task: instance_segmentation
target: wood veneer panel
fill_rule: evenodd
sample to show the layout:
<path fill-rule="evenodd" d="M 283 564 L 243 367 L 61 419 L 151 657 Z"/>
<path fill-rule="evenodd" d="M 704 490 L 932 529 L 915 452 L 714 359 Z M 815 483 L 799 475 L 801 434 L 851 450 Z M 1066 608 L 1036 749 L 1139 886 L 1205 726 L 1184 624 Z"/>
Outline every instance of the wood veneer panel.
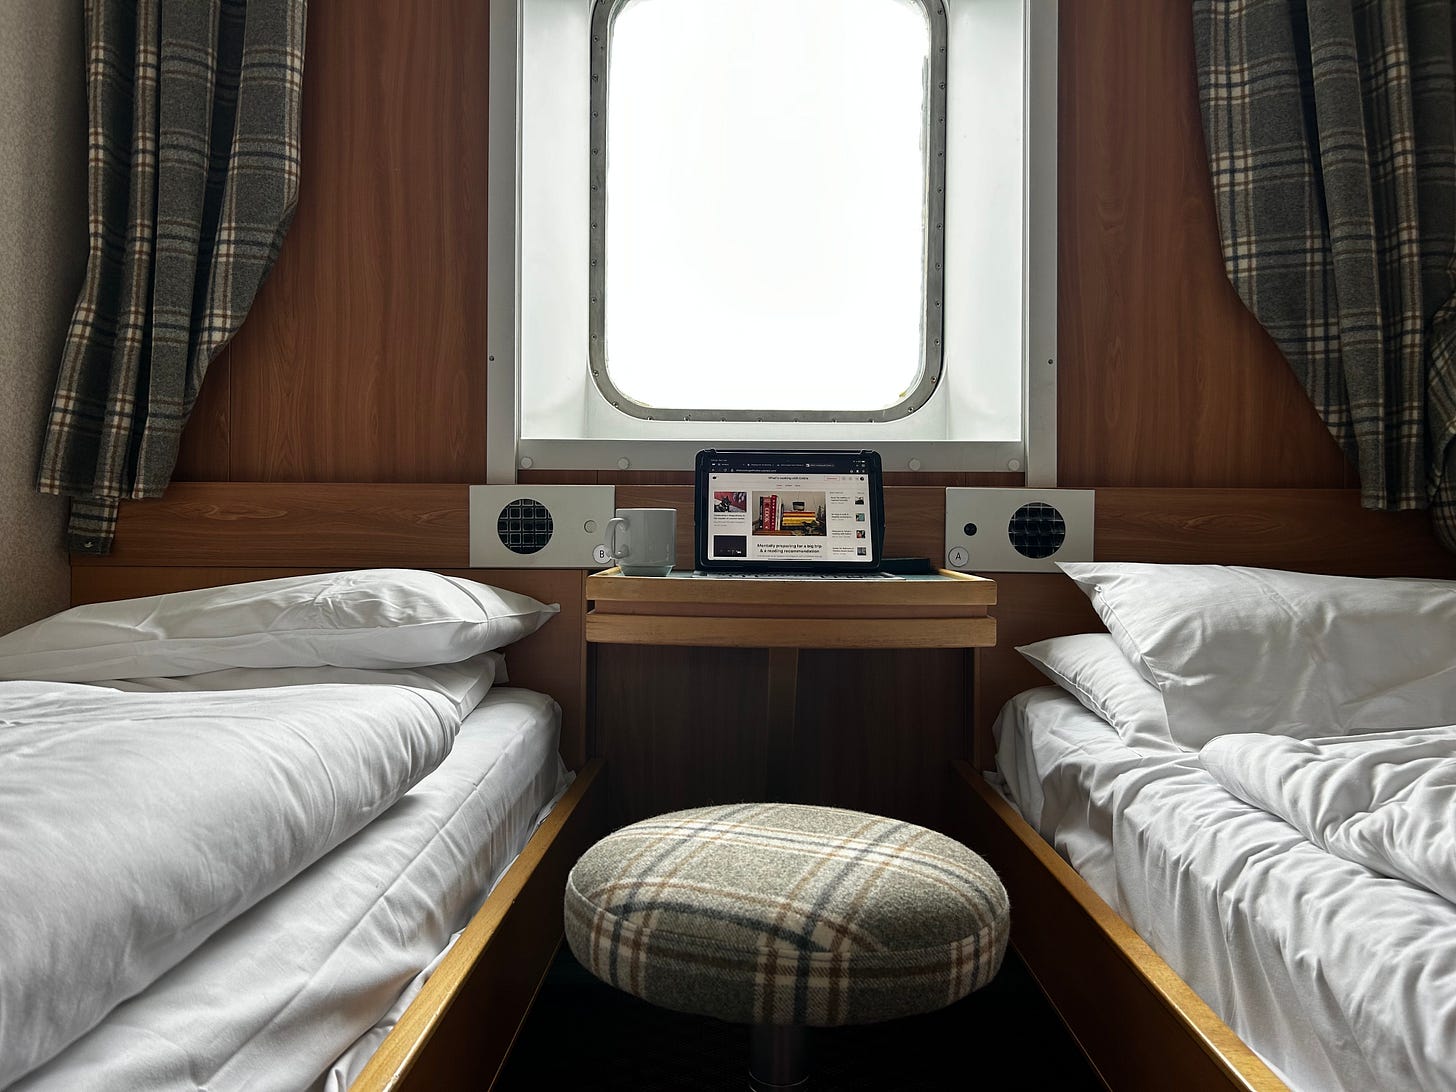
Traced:
<path fill-rule="evenodd" d="M 794 800 L 855 809 L 901 819 L 940 830 L 948 830 L 947 763 L 970 755 L 968 654 L 960 651 L 887 649 L 834 652 L 807 650 L 800 654 L 793 769 Z"/>
<path fill-rule="evenodd" d="M 945 495 L 944 487 L 886 487 L 885 499 L 886 515 L 885 550 L 887 556 L 921 556 L 929 558 L 937 565 L 943 563 L 944 545 Z"/>
<path fill-rule="evenodd" d="M 1426 511 L 1385 512 L 1362 509 L 1356 490 L 1330 489 L 1098 489 L 1096 499 L 1096 556 L 1100 559 L 1178 563 L 1233 564 L 1355 576 L 1456 576 L 1456 556 L 1442 549 L 1435 540 Z"/>
<path fill-rule="evenodd" d="M 768 758 L 766 801 L 802 801 L 798 775 L 799 771 L 797 738 L 798 678 L 801 650 L 796 647 L 778 647 L 769 649 L 767 673 L 764 689 Z"/>
<path fill-rule="evenodd" d="M 401 484 L 208 482 L 172 484 L 163 498 L 122 503 L 115 546 L 109 558 L 73 557 L 73 568 L 94 565 L 285 565 L 322 568 L 467 566 L 469 561 L 468 486 L 449 484 Z"/>
<path fill-rule="evenodd" d="M 75 558 L 74 565 L 302 565 L 356 567 L 380 565 L 463 566 L 468 562 L 468 488 L 457 484 L 321 483 L 209 483 L 175 483 L 162 499 L 122 503 L 116 549 L 109 559 Z M 1436 544 L 1425 512 L 1386 513 L 1361 509 L 1356 491 L 1339 489 L 1256 489 L 1104 488 L 1096 491 L 1096 553 L 1103 560 L 1242 564 L 1354 575 L 1456 576 L 1456 558 Z M 937 558 L 943 541 L 944 491 L 937 488 L 902 487 L 887 491 L 887 552 Z M 618 506 L 670 506 L 679 509 L 677 566 L 687 570 L 693 565 L 691 490 L 684 487 L 618 487 Z"/>
<path fill-rule="evenodd" d="M 1068 578 L 1060 574 L 1020 573 L 997 573 L 998 604 L 990 609 L 997 626 L 997 645 L 977 650 L 974 700 L 976 740 L 973 756 L 977 770 L 994 769 L 994 744 L 990 729 L 1002 706 L 1013 696 L 1032 687 L 1051 685 L 1050 680 L 1016 651 L 1017 647 L 1055 636 L 1105 630 L 1086 595 Z"/>
<path fill-rule="evenodd" d="M 230 455 L 231 451 L 231 383 L 228 363 L 231 345 L 225 347 L 210 366 L 180 441 L 178 459 L 172 474 L 172 481 L 226 481 L 231 479 Z"/>
<path fill-rule="evenodd" d="M 756 648 L 670 648 L 643 646 L 595 645 L 589 652 L 595 659 L 595 752 L 609 756 L 608 775 L 611 822 L 613 827 L 667 811 L 708 804 L 763 799 L 769 791 L 770 752 L 767 677 L 769 652 Z"/>
<path fill-rule="evenodd" d="M 1058 372 L 1060 483 L 1067 486 L 1349 486 L 1356 479 L 1276 347 L 1241 302 L 1224 276 L 1199 112 L 1190 5 L 1159 0 L 1128 0 L 1118 3 L 1064 3 L 1060 6 Z"/>
<path fill-rule="evenodd" d="M 487 4 L 474 0 L 399 3 L 395 0 L 313 0 L 309 7 L 303 98 L 300 203 L 278 261 L 230 348 L 230 477 L 254 481 L 485 482 L 486 330 Z M 217 465 L 199 449 L 228 442 L 226 436 L 199 442 L 189 435 L 190 467 Z"/>
<path fill-rule="evenodd" d="M 864 809 L 942 829 L 948 821 L 946 771 L 949 760 L 969 755 L 967 654 L 958 650 L 799 651 L 797 683 L 789 688 L 785 671 L 770 672 L 770 656 L 790 654 L 783 649 L 593 645 L 590 653 L 596 657 L 596 752 L 607 756 L 613 826 L 678 808 L 755 799 L 780 799 Z M 784 699 L 791 692 L 796 706 L 792 738 L 785 739 Z"/>
<path fill-rule="evenodd" d="M 523 485 L 536 484 L 615 484 L 598 482 L 599 472 L 594 470 L 558 470 L 536 469 L 518 469 L 516 473 L 516 482 Z"/>
<path fill-rule="evenodd" d="M 873 627 L 878 643 L 888 647 L 911 648 L 975 647 L 995 643 L 995 621 L 990 618 L 947 617 L 925 618 L 906 617 L 865 619 L 804 616 L 769 620 L 759 617 L 715 617 L 594 612 L 587 620 L 587 637 L 593 643 L 690 646 L 707 644 L 717 647 L 848 649 L 863 647 L 866 628 Z"/>
<path fill-rule="evenodd" d="M 996 602 L 996 582 L 987 578 L 942 570 L 934 579 L 834 581 L 808 580 L 724 580 L 671 574 L 668 578 L 627 576 L 614 567 L 587 577 L 588 596 L 602 612 L 622 610 L 630 604 L 684 607 L 683 612 L 715 617 L 726 606 L 758 607 L 771 614 L 775 608 L 813 608 L 812 614 L 823 608 L 897 607 L 899 615 L 921 615 L 929 606 L 945 606 L 960 615 L 985 613 L 979 609 Z"/>

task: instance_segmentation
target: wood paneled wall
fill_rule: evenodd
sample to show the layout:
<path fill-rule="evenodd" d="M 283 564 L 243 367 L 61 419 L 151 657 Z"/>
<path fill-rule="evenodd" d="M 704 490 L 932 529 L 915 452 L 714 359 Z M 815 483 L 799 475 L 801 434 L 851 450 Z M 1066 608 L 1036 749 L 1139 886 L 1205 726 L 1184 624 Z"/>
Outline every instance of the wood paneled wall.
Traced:
<path fill-rule="evenodd" d="M 300 206 L 278 263 L 241 332 L 211 372 L 187 434 L 177 480 L 290 481 L 484 481 L 485 399 L 487 5 L 477 0 L 312 0 L 309 13 L 303 111 L 303 158 Z M 1189 5 L 1161 0 L 1077 1 L 1061 3 L 1059 166 L 1059 387 L 1060 478 L 1067 485 L 1339 487 L 1354 484 L 1353 475 L 1271 342 L 1238 300 L 1223 274 L 1199 117 Z M 682 476 L 585 472 L 541 477 L 646 484 L 683 481 Z M 960 484 L 964 478 L 918 475 L 915 484 Z"/>
<path fill-rule="evenodd" d="M 1104 2 L 1065 1 L 1060 5 L 1059 160 L 1059 479 L 1067 486 L 1339 487 L 1356 485 L 1353 473 L 1272 341 L 1242 304 L 1224 275 L 1199 111 L 1190 4 L 1165 0 Z"/>
<path fill-rule="evenodd" d="M 207 377 L 185 439 L 177 480 L 448 482 L 485 481 L 486 295 L 487 4 L 478 0 L 311 0 L 308 14 L 304 82 L 300 203 L 280 256 L 243 327 Z"/>

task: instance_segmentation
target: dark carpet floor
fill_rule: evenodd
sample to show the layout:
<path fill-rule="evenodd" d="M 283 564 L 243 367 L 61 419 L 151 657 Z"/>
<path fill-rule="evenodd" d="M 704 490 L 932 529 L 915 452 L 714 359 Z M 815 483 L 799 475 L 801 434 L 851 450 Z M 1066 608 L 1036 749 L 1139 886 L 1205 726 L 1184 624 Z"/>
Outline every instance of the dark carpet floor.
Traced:
<path fill-rule="evenodd" d="M 985 988 L 939 1012 L 875 1025 L 811 1030 L 812 1092 L 937 1092 L 942 1089 L 987 1088 L 1049 1092 L 1103 1092 L 1103 1087 L 1014 953 L 1009 953 L 999 975 Z M 593 1089 L 641 1092 L 744 1092 L 749 1034 L 744 1027 L 663 1010 L 607 986 L 587 973 L 563 945 L 496 1088 L 500 1092 L 538 1092 L 543 1089 Z"/>

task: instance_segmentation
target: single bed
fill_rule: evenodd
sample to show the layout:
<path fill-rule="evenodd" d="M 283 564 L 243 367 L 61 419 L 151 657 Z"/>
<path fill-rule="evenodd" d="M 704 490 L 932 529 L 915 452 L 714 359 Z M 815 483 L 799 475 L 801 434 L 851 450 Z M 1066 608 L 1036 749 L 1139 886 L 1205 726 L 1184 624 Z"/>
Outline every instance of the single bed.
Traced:
<path fill-rule="evenodd" d="M 497 586 L 412 569 L 284 577 L 239 585 L 77 609 L 0 640 L 0 676 L 48 681 L 0 682 L 0 715 L 8 735 L 0 777 L 0 809 L 9 813 L 0 847 L 12 874 L 31 877 L 0 900 L 0 943 L 10 947 L 0 1006 L 4 1086 L 20 1089 L 157 1088 L 333 1089 L 491 1082 L 558 941 L 560 877 L 599 829 L 592 764 L 571 771 L 563 757 L 581 746 L 553 696 L 519 685 L 506 661 L 556 617 L 556 606 Z M 558 645 L 568 664 L 580 658 L 575 639 Z"/>
<path fill-rule="evenodd" d="M 961 769 L 972 826 L 1012 889 L 1015 941 L 1110 1086 L 1342 1090 L 1456 1087 L 1456 922 L 1449 833 L 1456 777 L 1456 583 L 1358 580 L 1223 566 L 1066 566 L 1110 632 L 1077 633 L 1024 644 L 1020 650 L 1054 686 L 1028 689 L 1007 701 L 993 725 L 994 762 Z"/>

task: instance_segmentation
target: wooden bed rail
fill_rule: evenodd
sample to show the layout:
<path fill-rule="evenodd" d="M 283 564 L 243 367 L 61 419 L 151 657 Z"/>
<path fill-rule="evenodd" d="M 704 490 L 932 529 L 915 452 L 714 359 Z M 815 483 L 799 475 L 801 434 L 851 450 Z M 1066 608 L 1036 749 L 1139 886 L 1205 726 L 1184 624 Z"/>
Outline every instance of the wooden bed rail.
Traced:
<path fill-rule="evenodd" d="M 1011 941 L 1109 1089 L 1175 1089 L 1179 1092 L 1287 1092 L 1286 1087 L 1253 1052 L 1086 882 L 1068 865 L 974 769 L 962 762 L 954 764 L 965 840 L 992 865 L 1008 891 L 1012 908 Z"/>
<path fill-rule="evenodd" d="M 605 779 L 600 777 L 602 761 L 595 758 L 584 768 L 510 868 L 351 1087 L 351 1092 L 381 1092 L 398 1089 L 437 1092 L 447 1089 L 487 1089 L 495 1082 L 563 937 L 563 899 L 568 871 L 584 851 L 606 831 Z"/>

